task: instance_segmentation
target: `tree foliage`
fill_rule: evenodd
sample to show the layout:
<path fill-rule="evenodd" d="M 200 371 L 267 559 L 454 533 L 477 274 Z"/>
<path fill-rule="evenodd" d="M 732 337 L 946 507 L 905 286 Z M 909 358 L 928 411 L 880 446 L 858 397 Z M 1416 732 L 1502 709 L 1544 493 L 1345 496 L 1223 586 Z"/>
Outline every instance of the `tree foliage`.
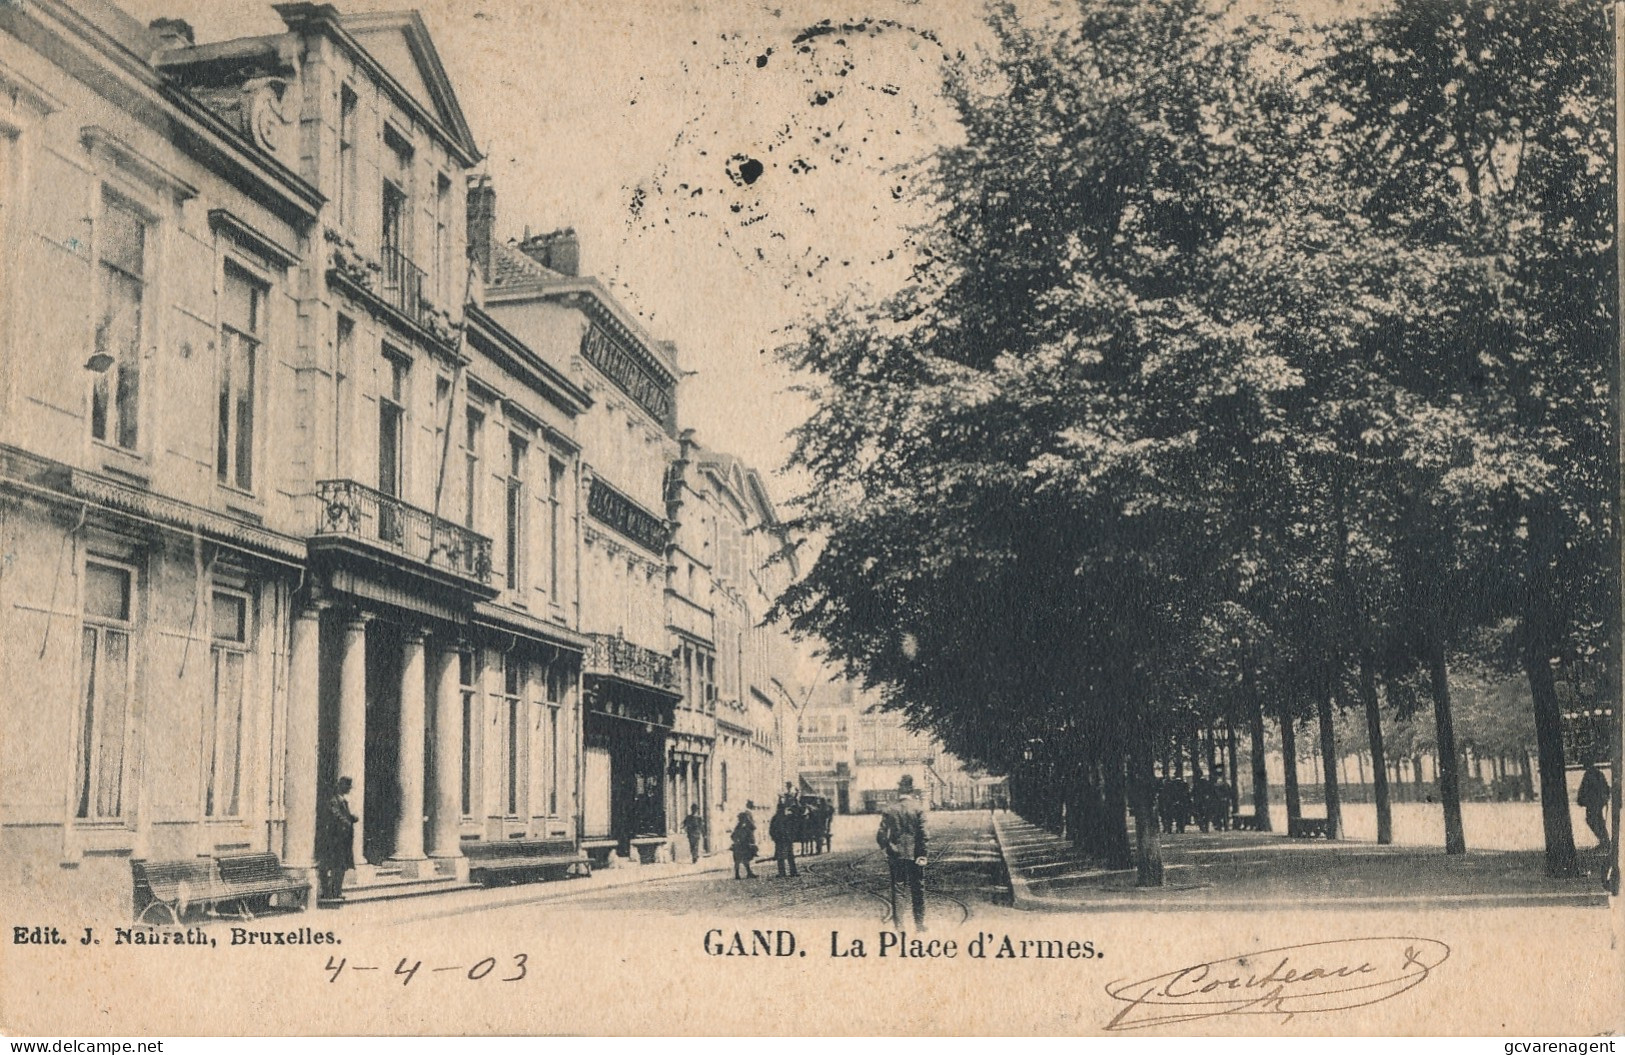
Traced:
<path fill-rule="evenodd" d="M 797 432 L 793 461 L 813 479 L 796 526 L 825 540 L 808 573 L 782 597 L 777 611 L 962 757 L 1005 772 L 1044 756 L 1053 784 L 1105 788 L 1125 770 L 1144 784 L 1159 742 L 1219 716 L 1240 727 L 1257 707 L 1306 715 L 1324 698 L 1377 700 L 1374 681 L 1433 670 L 1442 731 L 1450 714 L 1446 657 L 1476 649 L 1482 627 L 1513 621 L 1540 723 L 1543 669 L 1570 652 L 1595 650 L 1610 609 L 1607 392 L 1612 286 L 1604 27 L 1588 4 L 1402 0 L 1375 16 L 1315 28 L 1283 14 L 1248 18 L 1192 0 L 1080 0 L 1066 21 L 1025 18 L 1010 4 L 988 9 L 995 49 L 955 67 L 946 87 L 964 136 L 939 150 L 918 182 L 934 220 L 916 233 L 914 280 L 881 301 L 844 303 L 810 323 L 784 354 L 805 376 L 817 410 Z"/>

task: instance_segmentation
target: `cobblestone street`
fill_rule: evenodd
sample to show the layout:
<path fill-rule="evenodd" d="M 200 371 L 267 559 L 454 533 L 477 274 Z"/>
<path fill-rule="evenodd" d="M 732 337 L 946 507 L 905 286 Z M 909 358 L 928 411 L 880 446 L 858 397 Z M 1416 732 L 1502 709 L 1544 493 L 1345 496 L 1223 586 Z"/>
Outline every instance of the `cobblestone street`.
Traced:
<path fill-rule="evenodd" d="M 447 898 L 401 902 L 352 915 L 346 920 L 387 926 L 479 914 L 482 926 L 500 930 L 505 922 L 540 911 L 647 913 L 663 916 L 701 915 L 721 919 L 839 919 L 891 924 L 886 857 L 874 844 L 875 816 L 836 817 L 832 852 L 798 858 L 798 877 L 778 878 L 772 857 L 755 862 L 756 879 L 735 880 L 723 854 L 703 859 L 698 869 L 642 881 L 595 887 L 608 873 L 590 879 L 462 894 Z M 959 926 L 974 917 L 1011 916 L 1000 856 L 986 811 L 930 813 L 930 864 L 926 871 L 927 925 Z M 899 891 L 905 921 L 908 914 L 906 888 Z"/>

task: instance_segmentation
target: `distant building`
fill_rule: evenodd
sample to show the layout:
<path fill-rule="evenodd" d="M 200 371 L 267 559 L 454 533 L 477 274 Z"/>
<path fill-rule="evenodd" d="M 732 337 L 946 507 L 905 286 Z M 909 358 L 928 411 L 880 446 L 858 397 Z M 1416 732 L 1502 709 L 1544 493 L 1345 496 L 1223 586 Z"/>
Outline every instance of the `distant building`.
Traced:
<path fill-rule="evenodd" d="M 797 731 L 800 783 L 805 792 L 827 798 L 843 814 L 853 812 L 852 790 L 855 772 L 856 711 L 849 697 L 826 692 L 816 692 L 798 719 Z M 842 689 L 848 688 L 850 683 L 842 683 Z"/>
<path fill-rule="evenodd" d="M 783 544 L 782 527 L 761 475 L 733 456 L 705 449 L 687 432 L 670 487 L 680 525 L 672 557 L 672 625 L 680 654 L 692 655 L 699 684 L 708 695 L 709 732 L 714 738 L 704 807 L 713 834 L 730 830 L 732 820 L 742 809 L 771 810 L 785 784 L 796 781 L 796 767 L 789 741 L 799 700 L 800 655 L 783 629 L 765 622 L 768 609 L 796 572 L 793 559 L 775 560 Z"/>
<path fill-rule="evenodd" d="M 875 812 L 896 799 L 899 782 L 907 775 L 932 809 L 982 808 L 1002 794 L 1004 780 L 966 766 L 928 734 L 908 728 L 903 714 L 883 709 L 875 694 L 862 692 L 853 682 L 843 680 L 815 694 L 801 714 L 798 730 L 801 787 L 807 792 L 831 798 L 841 812 Z"/>

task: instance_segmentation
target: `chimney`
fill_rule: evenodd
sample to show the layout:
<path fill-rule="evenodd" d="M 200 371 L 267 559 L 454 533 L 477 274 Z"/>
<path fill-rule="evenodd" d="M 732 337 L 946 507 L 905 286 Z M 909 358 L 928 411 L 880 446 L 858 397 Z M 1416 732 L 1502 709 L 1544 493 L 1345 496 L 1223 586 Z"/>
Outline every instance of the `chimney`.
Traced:
<path fill-rule="evenodd" d="M 519 246 L 520 250 L 542 265 L 567 276 L 575 277 L 580 275 L 580 255 L 579 240 L 575 230 L 572 226 L 533 237 L 528 234 Z"/>
<path fill-rule="evenodd" d="M 575 229 L 571 227 L 553 232 L 546 236 L 548 243 L 549 266 L 562 274 L 573 277 L 580 275 L 580 251 L 579 240 Z"/>
<path fill-rule="evenodd" d="M 478 267 L 481 277 L 489 282 L 491 276 L 496 200 L 495 190 L 489 175 L 470 176 L 467 193 L 467 238 L 469 255 Z"/>
<path fill-rule="evenodd" d="M 195 36 L 193 28 L 186 20 L 175 18 L 158 18 L 151 21 L 148 27 L 151 32 L 157 35 L 162 50 L 168 51 L 195 45 Z"/>

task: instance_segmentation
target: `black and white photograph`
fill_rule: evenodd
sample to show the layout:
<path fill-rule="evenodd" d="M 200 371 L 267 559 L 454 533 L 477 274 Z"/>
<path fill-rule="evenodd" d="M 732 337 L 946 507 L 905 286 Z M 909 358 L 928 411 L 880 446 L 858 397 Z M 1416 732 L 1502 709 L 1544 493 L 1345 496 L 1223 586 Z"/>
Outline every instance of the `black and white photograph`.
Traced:
<path fill-rule="evenodd" d="M 40 1037 L 721 1036 L 1610 1037 L 1625 1029 L 1625 917 L 1619 909 L 1621 572 L 1625 3 L 1551 0 L 0 0 L 0 1033 Z"/>

